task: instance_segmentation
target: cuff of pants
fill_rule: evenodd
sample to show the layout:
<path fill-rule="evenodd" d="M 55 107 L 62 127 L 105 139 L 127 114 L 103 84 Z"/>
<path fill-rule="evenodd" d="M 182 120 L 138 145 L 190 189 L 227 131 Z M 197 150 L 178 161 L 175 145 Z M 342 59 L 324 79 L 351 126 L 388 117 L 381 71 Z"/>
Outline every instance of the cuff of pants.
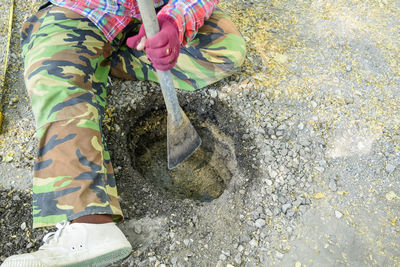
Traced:
<path fill-rule="evenodd" d="M 93 120 L 70 119 L 50 123 L 38 129 L 39 145 L 38 155 L 35 161 L 33 184 L 33 228 L 53 225 L 64 220 L 70 221 L 82 216 L 94 214 L 111 214 L 117 222 L 122 220 L 123 216 L 119 203 L 115 179 L 109 155 L 105 147 L 98 124 Z"/>

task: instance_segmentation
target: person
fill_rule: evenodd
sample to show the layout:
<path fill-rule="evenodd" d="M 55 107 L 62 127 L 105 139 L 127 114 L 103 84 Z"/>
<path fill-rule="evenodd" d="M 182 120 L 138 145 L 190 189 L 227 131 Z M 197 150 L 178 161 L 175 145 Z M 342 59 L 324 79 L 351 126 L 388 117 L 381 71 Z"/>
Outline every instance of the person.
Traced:
<path fill-rule="evenodd" d="M 66 266 L 70 265 L 89 266 L 103 266 L 122 259 L 130 254 L 132 247 L 124 235 L 115 224 L 124 218 L 119 204 L 115 178 L 101 128 L 106 102 L 106 86 L 109 75 L 123 79 L 157 81 L 156 69 L 171 71 L 175 88 L 192 91 L 202 88 L 226 77 L 239 70 L 245 58 L 245 43 L 241 35 L 227 15 L 217 8 L 218 0 L 153 0 L 161 32 L 147 39 L 136 0 L 52 0 L 44 5 L 24 23 L 21 33 L 21 53 L 24 59 L 24 78 L 35 119 L 39 146 L 33 172 L 33 228 L 57 225 L 57 231 L 48 233 L 43 239 L 44 243 L 37 252 L 11 256 L 3 262 L 2 266 Z"/>

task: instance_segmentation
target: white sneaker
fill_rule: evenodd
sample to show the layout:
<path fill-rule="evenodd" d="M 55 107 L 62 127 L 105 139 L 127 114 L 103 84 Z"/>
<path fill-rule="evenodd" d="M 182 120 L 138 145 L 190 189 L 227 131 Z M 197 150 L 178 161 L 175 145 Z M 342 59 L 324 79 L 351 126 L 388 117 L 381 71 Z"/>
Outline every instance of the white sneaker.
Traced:
<path fill-rule="evenodd" d="M 38 251 L 31 253 L 11 256 L 4 261 L 1 267 L 37 267 L 60 266 L 80 266 L 84 267 L 91 266 L 105 266 L 122 259 L 126 257 L 131 253 L 132 249 L 131 245 L 119 228 L 114 223 L 98 224 L 74 223 L 64 222 L 56 226 L 58 230 L 47 234 L 43 239 L 45 244 L 40 247 Z"/>

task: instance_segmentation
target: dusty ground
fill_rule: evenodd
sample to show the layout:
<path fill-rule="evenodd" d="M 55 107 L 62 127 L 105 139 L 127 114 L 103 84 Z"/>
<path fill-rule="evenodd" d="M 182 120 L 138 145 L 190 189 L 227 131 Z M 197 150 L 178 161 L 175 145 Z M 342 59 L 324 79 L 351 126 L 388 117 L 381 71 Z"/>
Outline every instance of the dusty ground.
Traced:
<path fill-rule="evenodd" d="M 221 7 L 230 13 L 247 41 L 248 54 L 242 72 L 196 93 L 179 92 L 180 102 L 207 144 L 190 171 L 170 174 L 165 170 L 162 153 L 153 160 L 145 153 L 159 148 L 151 145 L 165 137 L 151 133 L 153 116 L 162 116 L 163 104 L 159 88 L 155 83 L 114 81 L 109 87 L 109 106 L 104 128 L 116 171 L 126 221 L 120 225 L 133 244 L 134 250 L 129 258 L 115 266 L 298 266 L 359 266 L 363 265 L 400 266 L 400 151 L 399 115 L 400 109 L 400 34 L 400 1 L 221 1 Z M 35 147 L 33 119 L 23 84 L 18 34 L 21 23 L 35 7 L 35 2 L 16 1 L 9 70 L 7 74 L 6 91 L 2 91 L 5 119 L 0 137 L 0 231 L 0 262 L 9 255 L 28 251 L 39 246 L 42 230 L 31 230 L 30 202 L 31 170 Z M 192 192 L 180 182 L 185 175 L 196 189 Z M 1 5 L 5 15 L 8 5 Z"/>

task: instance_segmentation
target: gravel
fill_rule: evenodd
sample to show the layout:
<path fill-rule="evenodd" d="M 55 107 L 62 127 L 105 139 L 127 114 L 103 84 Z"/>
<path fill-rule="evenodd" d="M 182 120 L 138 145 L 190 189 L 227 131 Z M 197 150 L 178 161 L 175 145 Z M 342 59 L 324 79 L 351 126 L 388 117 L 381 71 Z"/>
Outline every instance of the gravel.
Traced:
<path fill-rule="evenodd" d="M 156 83 L 114 80 L 108 87 L 108 113 L 104 122 L 104 129 L 114 166 L 126 221 L 120 225 L 134 247 L 134 251 L 128 258 L 113 266 L 195 266 L 199 264 L 218 266 L 251 266 L 308 264 L 310 259 L 318 266 L 331 261 L 343 265 L 357 265 L 357 255 L 365 256 L 366 264 L 395 264 L 398 239 L 398 210 L 399 162 L 398 103 L 400 79 L 397 71 L 399 39 L 391 26 L 398 25 L 397 7 L 389 3 L 381 7 L 371 2 L 359 3 L 339 1 L 332 5 L 299 1 L 221 1 L 221 5 L 230 13 L 247 41 L 248 54 L 241 72 L 197 92 L 178 92 L 180 103 L 197 129 L 210 128 L 215 138 L 211 145 L 227 147 L 235 152 L 219 156 L 230 161 L 226 172 L 231 177 L 221 196 L 211 201 L 183 199 L 145 178 L 138 167 L 132 145 L 134 133 L 141 121 L 148 121 L 150 115 L 164 110 L 160 89 Z M 21 71 L 14 67 L 9 74 L 13 89 L 5 103 L 6 126 L 0 149 L 2 184 L 0 203 L 0 220 L 2 261 L 7 256 L 38 248 L 44 230 L 31 230 L 31 212 L 30 174 L 35 147 L 32 117 L 21 80 Z M 352 239 L 365 241 L 361 247 L 372 255 L 368 256 L 357 250 L 345 260 L 325 253 L 326 233 L 334 233 L 337 244 L 335 256 L 352 251 L 345 236 L 366 231 L 367 240 L 356 234 Z M 31 9 L 17 0 L 18 26 Z M 14 42 L 12 66 L 19 66 L 18 45 Z M 379 237 L 383 247 L 372 245 L 366 242 Z M 348 229 L 346 218 L 359 222 Z M 374 218 L 368 210 L 374 210 L 381 218 Z M 362 227 L 371 218 L 373 227 Z M 312 241 L 306 239 L 309 235 L 315 237 Z M 382 14 L 372 18 L 369 14 Z"/>

